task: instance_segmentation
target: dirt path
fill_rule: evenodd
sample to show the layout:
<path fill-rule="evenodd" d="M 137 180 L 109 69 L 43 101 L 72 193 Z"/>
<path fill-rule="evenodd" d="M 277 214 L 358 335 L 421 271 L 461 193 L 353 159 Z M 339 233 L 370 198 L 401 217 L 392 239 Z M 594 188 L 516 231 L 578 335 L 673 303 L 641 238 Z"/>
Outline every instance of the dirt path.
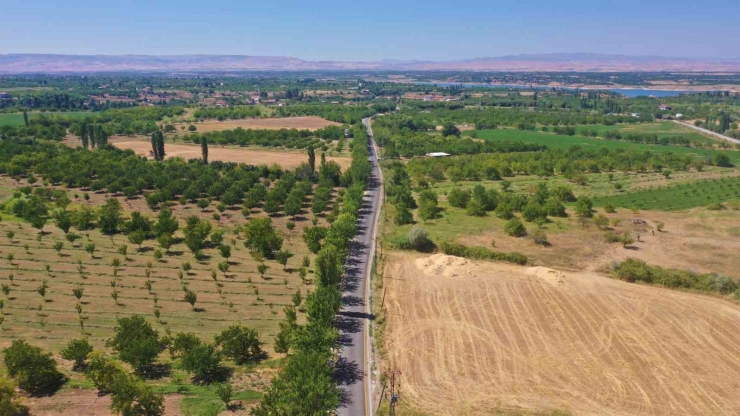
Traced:
<path fill-rule="evenodd" d="M 590 273 L 564 273 L 541 267 L 533 268 L 470 261 L 442 255 L 427 257 L 392 254 L 385 273 L 387 288 L 387 329 L 385 340 L 391 366 L 402 370 L 401 400 L 426 413 L 444 415 L 482 415 L 509 409 L 537 410 L 562 408 L 575 414 L 614 415 L 740 414 L 740 361 L 740 306 L 717 298 L 622 282 Z"/>

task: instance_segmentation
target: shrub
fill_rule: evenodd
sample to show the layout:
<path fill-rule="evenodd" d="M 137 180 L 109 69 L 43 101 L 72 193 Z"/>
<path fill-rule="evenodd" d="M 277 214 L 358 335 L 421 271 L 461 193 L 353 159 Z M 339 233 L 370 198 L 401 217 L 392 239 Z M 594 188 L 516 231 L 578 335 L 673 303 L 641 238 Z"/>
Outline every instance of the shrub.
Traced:
<path fill-rule="evenodd" d="M 611 204 L 607 203 L 608 204 L 604 205 L 604 209 L 606 213 L 615 213 L 616 211 L 615 207 Z"/>
<path fill-rule="evenodd" d="M 233 359 L 239 364 L 243 364 L 258 361 L 264 359 L 266 354 L 261 347 L 263 344 L 259 339 L 257 331 L 252 329 L 234 325 L 225 330 L 215 338 L 216 344 L 220 346 L 224 355 Z"/>
<path fill-rule="evenodd" d="M 22 404 L 15 390 L 15 387 L 11 381 L 4 378 L 0 378 L 0 415 L 19 416 L 28 414 L 28 408 Z"/>
<path fill-rule="evenodd" d="M 602 214 L 597 214 L 594 219 L 594 223 L 599 230 L 604 230 L 608 227 L 609 223 L 609 219 L 604 215 Z"/>
<path fill-rule="evenodd" d="M 193 333 L 178 333 L 175 337 L 170 345 L 169 350 L 170 353 L 173 358 L 179 357 L 185 355 L 193 349 L 201 344 L 201 340 Z"/>
<path fill-rule="evenodd" d="M 216 379 L 221 369 L 221 356 L 215 345 L 211 344 L 199 344 L 193 348 L 182 357 L 182 367 L 187 371 L 193 373 L 194 381 L 201 383 L 210 383 Z"/>
<path fill-rule="evenodd" d="M 84 339 L 72 340 L 67 345 L 61 352 L 62 357 L 65 359 L 74 361 L 74 369 L 79 370 L 83 368 L 85 364 L 85 361 L 89 355 L 93 350 L 92 346 L 89 343 L 85 337 Z"/>
<path fill-rule="evenodd" d="M 56 363 L 49 352 L 45 354 L 39 347 L 29 345 L 23 340 L 15 340 L 11 346 L 3 350 L 4 356 L 4 362 L 8 373 L 17 383 L 20 388 L 33 395 L 53 394 L 65 381 L 65 377 L 56 368 Z"/>
<path fill-rule="evenodd" d="M 110 393 L 113 388 L 113 382 L 115 378 L 126 376 L 126 372 L 121 363 L 107 357 L 101 352 L 94 351 L 89 356 L 89 363 L 87 368 L 86 375 L 93 383 L 98 390 L 102 393 Z"/>
<path fill-rule="evenodd" d="M 504 261 L 522 265 L 526 264 L 528 260 L 527 256 L 520 253 L 514 252 L 507 253 L 491 251 L 484 247 L 480 246 L 470 247 L 456 243 L 443 242 L 440 246 L 444 254 L 475 259 L 483 260 Z"/>
<path fill-rule="evenodd" d="M 508 235 L 516 237 L 522 237 L 526 235 L 526 229 L 522 222 L 518 218 L 514 217 L 509 220 L 505 225 L 504 231 Z"/>
<path fill-rule="evenodd" d="M 660 267 L 647 265 L 644 261 L 630 258 L 617 265 L 613 268 L 613 272 L 618 278 L 631 282 L 639 281 L 644 283 L 655 284 L 671 288 L 680 288 L 693 289 L 727 295 L 737 291 L 740 287 L 737 282 L 725 276 L 718 275 L 713 273 L 705 274 L 697 274 L 687 271 L 672 269 L 665 269 Z"/>
<path fill-rule="evenodd" d="M 120 318 L 114 330 L 115 332 L 114 338 L 108 341 L 107 345 L 119 352 L 121 360 L 132 365 L 137 373 L 145 373 L 154 361 L 162 348 L 160 344 L 158 334 L 142 316 L 135 315 L 128 318 Z"/>
<path fill-rule="evenodd" d="M 432 245 L 432 242 L 429 238 L 427 232 L 423 228 L 419 227 L 414 227 L 409 231 L 408 238 L 409 242 L 412 248 L 418 251 L 428 251 Z"/>
<path fill-rule="evenodd" d="M 535 244 L 543 246 L 549 246 L 550 244 L 544 231 L 538 229 L 534 232 L 533 237 Z"/>

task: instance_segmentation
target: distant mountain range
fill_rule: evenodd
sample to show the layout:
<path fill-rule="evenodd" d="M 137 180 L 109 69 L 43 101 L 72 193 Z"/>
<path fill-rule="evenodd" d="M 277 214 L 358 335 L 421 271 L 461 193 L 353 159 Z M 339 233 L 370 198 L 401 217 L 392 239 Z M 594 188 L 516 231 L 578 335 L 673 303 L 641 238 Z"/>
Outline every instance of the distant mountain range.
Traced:
<path fill-rule="evenodd" d="M 84 73 L 107 72 L 227 72 L 250 71 L 310 71 L 333 70 L 386 71 L 566 71 L 591 72 L 634 71 L 736 72 L 740 72 L 740 59 L 706 59 L 672 58 L 656 56 L 633 56 L 581 53 L 554 53 L 550 54 L 528 54 L 447 61 L 384 60 L 372 62 L 332 61 L 309 61 L 291 57 L 230 55 L 66 55 L 44 54 L 0 54 L 0 73 Z"/>

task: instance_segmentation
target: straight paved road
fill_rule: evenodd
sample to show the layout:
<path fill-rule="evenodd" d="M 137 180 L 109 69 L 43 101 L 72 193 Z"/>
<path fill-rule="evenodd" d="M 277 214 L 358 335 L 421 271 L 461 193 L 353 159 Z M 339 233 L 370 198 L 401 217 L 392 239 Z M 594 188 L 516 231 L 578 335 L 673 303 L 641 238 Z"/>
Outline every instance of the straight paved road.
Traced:
<path fill-rule="evenodd" d="M 710 130 L 693 125 L 688 123 L 684 123 L 679 121 L 674 120 L 672 121 L 683 126 L 688 127 L 708 135 L 737 144 L 740 144 L 740 140 L 729 137 L 719 133 L 714 132 Z"/>
<path fill-rule="evenodd" d="M 339 314 L 337 324 L 340 334 L 341 353 L 337 365 L 337 375 L 344 392 L 343 402 L 338 410 L 339 416 L 361 416 L 373 414 L 370 390 L 370 365 L 369 361 L 370 349 L 368 330 L 372 317 L 369 304 L 370 280 L 371 267 L 375 249 L 375 239 L 382 193 L 382 178 L 370 126 L 370 118 L 362 120 L 368 130 L 369 135 L 367 145 L 373 170 L 368 184 L 364 202 L 359 214 L 356 238 L 347 261 L 343 292 L 343 307 Z"/>

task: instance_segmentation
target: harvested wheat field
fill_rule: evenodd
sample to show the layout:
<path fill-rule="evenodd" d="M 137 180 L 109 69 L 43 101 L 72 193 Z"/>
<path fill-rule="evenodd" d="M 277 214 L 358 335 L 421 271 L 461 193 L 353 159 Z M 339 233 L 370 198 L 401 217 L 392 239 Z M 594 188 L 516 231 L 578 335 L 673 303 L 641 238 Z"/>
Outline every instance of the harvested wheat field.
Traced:
<path fill-rule="evenodd" d="M 271 165 L 275 163 L 286 169 L 296 168 L 303 162 L 307 162 L 307 156 L 305 152 L 274 150 L 259 150 L 252 148 L 230 147 L 218 147 L 214 145 L 209 145 L 209 160 L 213 161 L 217 160 L 227 162 L 244 163 L 254 165 L 266 164 Z M 201 148 L 197 145 L 166 143 L 166 158 L 181 157 L 187 160 L 201 157 Z M 114 140 L 110 143 L 122 149 L 131 149 L 140 155 L 148 157 L 151 150 L 151 143 L 141 140 Z M 327 160 L 334 160 L 345 170 L 351 163 L 351 159 L 344 157 L 335 157 L 327 156 Z"/>
<path fill-rule="evenodd" d="M 618 281 L 592 273 L 565 273 L 542 267 L 524 267 L 468 260 L 439 254 L 428 257 L 392 254 L 385 269 L 387 321 L 385 348 L 392 367 L 402 370 L 401 400 L 420 412 L 443 415 L 484 415 L 498 411 L 564 409 L 578 415 L 711 415 L 740 414 L 740 306 L 723 299 Z"/>
<path fill-rule="evenodd" d="M 211 120 L 195 123 L 191 123 L 196 126 L 198 132 L 207 132 L 228 130 L 232 130 L 237 128 L 250 129 L 264 129 L 271 130 L 286 129 L 315 130 L 330 126 L 341 126 L 341 124 L 315 116 L 302 116 L 298 117 L 270 118 L 251 118 L 236 120 L 224 120 L 226 121 Z M 186 126 L 184 124 L 179 126 Z"/>

